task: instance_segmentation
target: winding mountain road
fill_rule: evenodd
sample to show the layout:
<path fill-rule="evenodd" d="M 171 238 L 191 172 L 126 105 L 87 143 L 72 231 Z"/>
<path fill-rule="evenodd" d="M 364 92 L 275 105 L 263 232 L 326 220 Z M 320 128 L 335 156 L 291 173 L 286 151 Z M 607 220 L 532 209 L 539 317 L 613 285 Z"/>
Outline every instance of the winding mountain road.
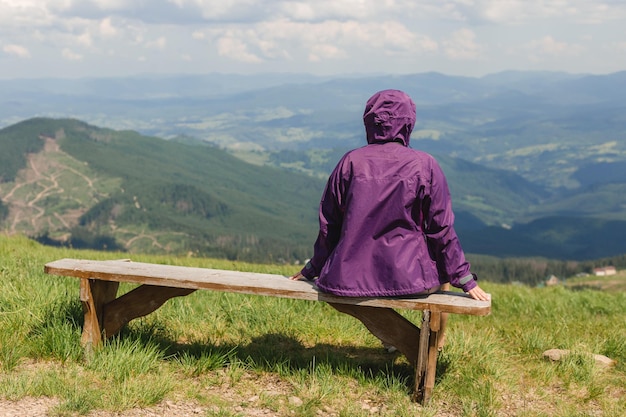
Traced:
<path fill-rule="evenodd" d="M 44 137 L 44 149 L 39 153 L 27 155 L 27 167 L 20 171 L 16 177 L 15 182 L 4 184 L 12 187 L 2 196 L 2 201 L 9 206 L 9 212 L 6 229 L 8 233 L 13 234 L 25 231 L 38 231 L 43 228 L 50 229 L 59 228 L 54 224 L 56 220 L 62 228 L 69 228 L 76 224 L 77 220 L 86 209 L 80 210 L 67 210 L 46 215 L 46 208 L 40 203 L 45 199 L 55 195 L 63 196 L 81 202 L 77 196 L 72 196 L 60 183 L 60 179 L 69 173 L 75 178 L 79 178 L 85 182 L 87 194 L 92 196 L 94 202 L 98 201 L 97 197 L 103 194 L 95 187 L 93 179 L 61 161 L 66 160 L 71 160 L 71 157 L 62 151 L 54 138 Z M 0 184 L 0 193 L 3 188 Z"/>

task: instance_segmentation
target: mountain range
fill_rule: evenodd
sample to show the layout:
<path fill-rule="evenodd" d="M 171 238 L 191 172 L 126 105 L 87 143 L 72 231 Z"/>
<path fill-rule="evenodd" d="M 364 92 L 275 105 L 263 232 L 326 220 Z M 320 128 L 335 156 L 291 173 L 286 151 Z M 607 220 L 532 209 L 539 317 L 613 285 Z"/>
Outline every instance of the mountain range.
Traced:
<path fill-rule="evenodd" d="M 75 245 L 116 247 L 132 251 L 159 251 L 198 253 L 242 259 L 302 260 L 309 256 L 316 231 L 316 210 L 326 177 L 344 151 L 365 144 L 361 119 L 362 105 L 373 92 L 387 87 L 408 91 L 418 107 L 418 121 L 411 145 L 436 155 L 448 177 L 462 242 L 467 252 L 500 256 L 541 256 L 563 259 L 589 259 L 626 253 L 626 131 L 626 72 L 601 76 L 558 73 L 506 72 L 478 78 L 445 76 L 437 73 L 323 78 L 295 74 L 246 76 L 220 75 L 79 80 L 0 80 L 0 150 L 0 215 L 2 230 L 27 233 L 49 243 L 70 242 Z"/>

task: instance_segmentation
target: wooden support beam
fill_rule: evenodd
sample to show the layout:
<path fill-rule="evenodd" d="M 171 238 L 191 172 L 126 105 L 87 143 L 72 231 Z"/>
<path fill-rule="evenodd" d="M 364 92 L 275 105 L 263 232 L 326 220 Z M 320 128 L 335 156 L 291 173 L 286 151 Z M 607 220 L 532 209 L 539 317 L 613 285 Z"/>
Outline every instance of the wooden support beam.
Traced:
<path fill-rule="evenodd" d="M 420 334 L 420 329 L 393 309 L 345 304 L 328 303 L 333 307 L 341 312 L 352 316 L 361 321 L 372 334 L 378 338 L 386 345 L 394 346 L 399 351 L 406 356 L 412 366 L 416 365 L 418 354 L 418 348 L 417 344 Z"/>
<path fill-rule="evenodd" d="M 166 287 L 147 285 L 142 285 L 119 297 L 109 302 L 104 306 L 102 328 L 104 337 L 107 338 L 117 334 L 125 324 L 136 318 L 147 315 L 155 311 L 171 298 L 188 295 L 197 290 L 193 289 Z"/>
<path fill-rule="evenodd" d="M 428 368 L 428 361 L 429 357 L 428 352 L 428 344 L 430 336 L 430 324 L 431 312 L 426 309 L 423 313 L 422 323 L 419 340 L 417 362 L 415 368 L 415 381 L 414 400 L 420 402 L 425 403 L 426 399 L 425 396 L 424 385 Z"/>

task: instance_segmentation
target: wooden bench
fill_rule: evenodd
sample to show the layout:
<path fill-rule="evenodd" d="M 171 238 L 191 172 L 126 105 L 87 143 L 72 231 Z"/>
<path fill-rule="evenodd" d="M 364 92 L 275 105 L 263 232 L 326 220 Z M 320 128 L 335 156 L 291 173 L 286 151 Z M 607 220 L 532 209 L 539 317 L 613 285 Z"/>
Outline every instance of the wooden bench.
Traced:
<path fill-rule="evenodd" d="M 327 302 L 339 311 L 356 317 L 376 336 L 384 343 L 395 347 L 404 354 L 415 369 L 415 387 L 413 399 L 422 403 L 428 402 L 434 387 L 438 349 L 448 313 L 476 315 L 489 315 L 492 304 L 488 301 L 477 301 L 464 294 L 456 292 L 442 292 L 416 298 L 362 298 L 340 297 L 318 291 L 310 282 L 290 280 L 280 275 L 131 262 L 126 260 L 104 261 L 62 259 L 45 264 L 45 273 L 80 278 L 80 298 L 84 311 L 84 323 L 81 341 L 85 348 L 91 349 L 101 344 L 104 338 L 112 337 L 127 323 L 133 319 L 144 316 L 156 310 L 170 298 L 187 295 L 199 289 Z M 394 310 L 398 309 L 423 310 L 421 329 Z M 141 284 L 127 293 L 117 298 L 118 287 L 120 282 Z"/>

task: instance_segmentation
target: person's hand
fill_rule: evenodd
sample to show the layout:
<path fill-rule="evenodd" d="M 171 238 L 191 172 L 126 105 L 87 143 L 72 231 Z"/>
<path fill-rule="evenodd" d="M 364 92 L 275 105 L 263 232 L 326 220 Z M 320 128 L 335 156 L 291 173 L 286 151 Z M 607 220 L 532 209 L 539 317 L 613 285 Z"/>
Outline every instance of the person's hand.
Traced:
<path fill-rule="evenodd" d="M 288 278 L 291 280 L 306 280 L 306 279 L 301 272 L 299 272 Z"/>
<path fill-rule="evenodd" d="M 473 299 L 483 301 L 487 301 L 491 300 L 491 295 L 483 290 L 478 286 L 477 286 L 470 290 L 469 289 L 468 293 Z"/>

